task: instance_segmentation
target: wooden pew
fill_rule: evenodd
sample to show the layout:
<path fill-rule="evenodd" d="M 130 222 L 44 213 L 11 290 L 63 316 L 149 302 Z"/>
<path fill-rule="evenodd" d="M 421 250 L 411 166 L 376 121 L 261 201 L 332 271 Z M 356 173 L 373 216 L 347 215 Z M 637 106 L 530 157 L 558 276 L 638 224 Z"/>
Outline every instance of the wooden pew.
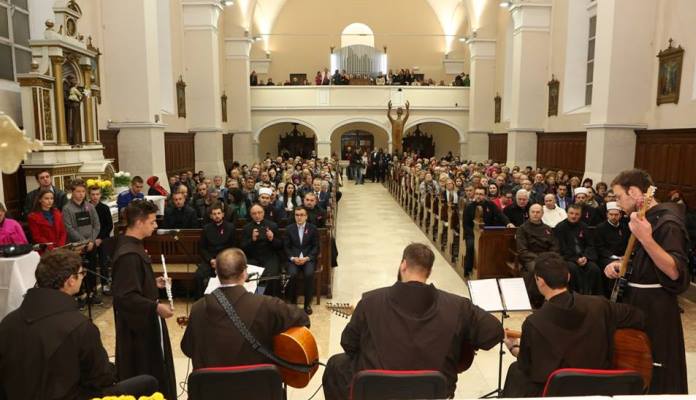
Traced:
<path fill-rule="evenodd" d="M 475 255 L 476 254 L 474 267 L 477 279 L 496 278 L 501 278 L 510 277 L 515 275 L 508 264 L 511 257 L 510 249 L 514 250 L 516 248 L 515 235 L 517 228 L 512 228 L 488 226 L 483 226 L 477 239 Z"/>

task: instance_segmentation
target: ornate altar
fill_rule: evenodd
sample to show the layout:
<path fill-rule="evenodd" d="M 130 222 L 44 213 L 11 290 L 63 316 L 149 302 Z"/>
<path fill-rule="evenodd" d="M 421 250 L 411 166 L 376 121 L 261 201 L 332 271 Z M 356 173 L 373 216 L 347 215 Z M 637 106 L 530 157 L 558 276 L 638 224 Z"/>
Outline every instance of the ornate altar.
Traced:
<path fill-rule="evenodd" d="M 29 155 L 23 166 L 26 173 L 27 186 L 29 191 L 37 185 L 33 177 L 35 172 L 42 169 L 48 169 L 54 177 L 54 184 L 60 188 L 76 177 L 86 178 L 109 177 L 114 173 L 109 161 L 104 158 L 103 147 L 99 141 L 99 132 L 97 126 L 97 108 L 101 96 L 99 72 L 99 49 L 93 46 L 91 37 L 86 37 L 79 32 L 78 22 L 82 15 L 82 10 L 75 0 L 56 0 L 53 9 L 56 21 L 47 21 L 43 39 L 30 40 L 32 52 L 32 72 L 17 76 L 21 89 L 23 126 L 28 136 L 43 143 L 42 150 Z"/>
<path fill-rule="evenodd" d="M 435 145 L 432 136 L 420 130 L 420 124 L 418 124 L 413 132 L 409 134 L 402 139 L 403 147 L 404 152 L 415 152 L 421 157 L 429 158 L 434 156 L 435 152 Z"/>
<path fill-rule="evenodd" d="M 315 137 L 308 137 L 305 132 L 301 132 L 297 129 L 298 123 L 292 123 L 294 129 L 280 136 L 278 147 L 278 154 L 286 158 L 299 156 L 303 158 L 309 158 L 316 147 L 315 141 Z"/>

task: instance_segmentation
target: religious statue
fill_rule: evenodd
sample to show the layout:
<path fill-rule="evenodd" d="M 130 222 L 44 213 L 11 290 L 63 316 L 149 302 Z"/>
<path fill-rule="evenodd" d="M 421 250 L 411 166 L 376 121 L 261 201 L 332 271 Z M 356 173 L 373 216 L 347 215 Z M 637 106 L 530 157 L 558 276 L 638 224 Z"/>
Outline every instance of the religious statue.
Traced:
<path fill-rule="evenodd" d="M 68 76 L 64 91 L 64 95 L 66 119 L 66 127 L 68 143 L 72 145 L 78 144 L 81 134 L 81 121 L 80 108 L 84 95 L 78 86 L 74 76 Z"/>
<path fill-rule="evenodd" d="M 392 148 L 394 154 L 400 154 L 402 150 L 402 140 L 404 128 L 407 121 L 409 117 L 410 105 L 408 101 L 405 102 L 406 114 L 402 120 L 401 117 L 403 113 L 403 109 L 399 106 L 396 111 L 397 117 L 395 120 L 391 115 L 392 105 L 391 99 L 388 104 L 388 109 L 387 116 L 391 124 L 392 128 Z"/>

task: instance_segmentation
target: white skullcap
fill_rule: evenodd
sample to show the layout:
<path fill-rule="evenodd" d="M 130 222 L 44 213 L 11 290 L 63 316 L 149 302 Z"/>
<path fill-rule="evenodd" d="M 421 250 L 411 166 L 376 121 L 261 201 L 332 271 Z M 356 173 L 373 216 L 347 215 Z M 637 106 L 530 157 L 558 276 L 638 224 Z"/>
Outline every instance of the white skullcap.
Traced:
<path fill-rule="evenodd" d="M 621 210 L 619 206 L 618 207 L 617 202 L 607 202 L 606 205 L 607 211 L 614 210 Z"/>
<path fill-rule="evenodd" d="M 576 196 L 579 194 L 589 195 L 589 191 L 587 188 L 583 187 L 579 187 L 575 189 L 574 194 Z"/>
<path fill-rule="evenodd" d="M 259 195 L 263 195 L 265 194 L 271 196 L 273 192 L 271 188 L 268 188 L 264 187 L 259 189 Z"/>

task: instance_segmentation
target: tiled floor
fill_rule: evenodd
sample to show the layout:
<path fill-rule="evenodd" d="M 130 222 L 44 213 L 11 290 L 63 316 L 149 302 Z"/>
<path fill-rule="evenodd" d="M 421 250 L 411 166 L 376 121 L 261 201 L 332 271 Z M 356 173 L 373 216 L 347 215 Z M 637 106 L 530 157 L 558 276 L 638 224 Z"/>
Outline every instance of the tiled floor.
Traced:
<path fill-rule="evenodd" d="M 351 182 L 344 187 L 338 218 L 337 244 L 339 251 L 339 266 L 334 273 L 334 302 L 357 303 L 363 292 L 392 284 L 395 280 L 403 247 L 412 242 L 429 243 L 427 239 L 411 220 L 394 201 L 383 185 L 369 183 L 362 186 L 354 186 Z M 460 375 L 456 393 L 456 398 L 472 398 L 479 397 L 497 387 L 498 373 L 498 348 L 488 351 L 479 351 L 471 369 Z M 321 361 L 325 362 L 330 355 L 340 352 L 340 335 L 348 320 L 330 313 L 322 306 L 314 306 L 314 313 L 311 317 L 312 330 L 318 342 Z M 468 296 L 465 283 L 437 251 L 431 280 L 438 288 L 462 295 Z M 179 344 L 184 331 L 171 319 L 169 331 L 174 351 L 177 380 L 183 383 L 189 367 L 188 360 L 180 351 Z M 108 309 L 96 319 L 109 354 L 113 354 L 114 343 L 113 314 Z M 696 346 L 696 339 L 686 334 L 691 393 L 696 393 Z M 323 371 L 321 368 L 306 389 L 289 389 L 289 400 L 306 400 L 319 388 Z M 696 332 L 696 305 L 683 300 L 685 333 Z M 514 313 L 505 322 L 506 327 L 519 329 L 526 313 Z M 175 315 L 183 315 L 186 310 L 185 302 L 177 301 Z M 503 377 L 512 359 L 507 353 L 503 360 Z M 323 393 L 320 389 L 313 399 L 323 399 Z M 183 392 L 180 399 L 186 398 Z"/>

